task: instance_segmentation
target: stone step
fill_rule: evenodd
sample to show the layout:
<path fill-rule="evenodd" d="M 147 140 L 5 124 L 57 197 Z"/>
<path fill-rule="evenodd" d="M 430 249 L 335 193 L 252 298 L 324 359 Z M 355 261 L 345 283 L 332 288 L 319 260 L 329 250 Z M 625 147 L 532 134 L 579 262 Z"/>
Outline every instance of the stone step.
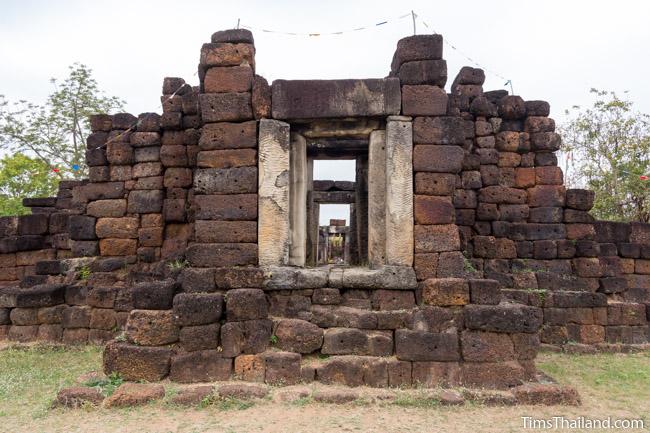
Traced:
<path fill-rule="evenodd" d="M 66 285 L 62 284 L 40 284 L 32 287 L 22 287 L 14 286 L 0 289 L 0 307 L 9 308 L 35 308 L 52 306 L 64 303 Z"/>

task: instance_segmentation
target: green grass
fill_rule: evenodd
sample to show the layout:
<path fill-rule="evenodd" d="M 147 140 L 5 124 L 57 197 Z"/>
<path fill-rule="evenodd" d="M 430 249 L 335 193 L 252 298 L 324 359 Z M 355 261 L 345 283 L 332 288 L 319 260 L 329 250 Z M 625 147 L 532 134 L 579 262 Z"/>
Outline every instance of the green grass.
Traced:
<path fill-rule="evenodd" d="M 546 416 L 556 413 L 544 407 L 530 408 L 491 408 L 472 404 L 451 408 L 441 407 L 435 395 L 424 392 L 402 393 L 395 400 L 381 404 L 379 408 L 359 402 L 339 408 L 315 403 L 309 396 L 285 405 L 265 401 L 257 402 L 213 396 L 205 400 L 206 409 L 173 407 L 165 403 L 178 391 L 175 384 L 166 384 L 167 395 L 163 403 L 134 408 L 115 410 L 99 409 L 87 410 L 49 410 L 50 404 L 59 389 L 73 384 L 76 378 L 82 374 L 101 369 L 101 349 L 97 347 L 64 348 L 51 346 L 35 346 L 28 348 L 11 348 L 0 350 L 0 431 L 58 432 L 71 431 L 71 426 L 76 426 L 74 431 L 122 431 L 127 426 L 134 431 L 194 431 L 195 423 L 202 424 L 203 430 L 196 427 L 196 431 L 215 431 L 215 422 L 222 423 L 224 418 L 217 415 L 228 410 L 227 419 L 238 425 L 237 431 L 261 431 L 251 427 L 259 417 L 276 417 L 277 422 L 311 423 L 314 431 L 323 426 L 318 419 L 295 415 L 300 411 L 307 411 L 328 419 L 336 419 L 344 413 L 362 414 L 372 411 L 391 413 L 395 416 L 420 417 L 427 426 L 434 420 L 442 425 L 451 424 L 448 431 L 484 431 L 480 428 L 471 430 L 458 428 L 478 419 L 479 427 L 495 426 L 500 422 L 511 421 L 517 425 L 519 414 Z M 537 361 L 538 368 L 562 383 L 575 386 L 583 398 L 583 406 L 576 408 L 562 408 L 565 413 L 595 417 L 613 414 L 629 417 L 643 417 L 649 424 L 650 403 L 650 352 L 631 354 L 608 354 L 586 355 L 547 353 L 540 354 Z M 97 386 L 107 395 L 121 382 L 121 378 L 114 376 L 103 380 L 96 380 L 88 385 Z M 185 426 L 176 430 L 161 427 L 165 422 Z M 284 417 L 284 413 L 294 413 L 293 422 Z M 303 425 L 300 431 L 311 431 Z M 86 430 L 79 430 L 80 426 L 90 427 Z M 520 431 L 515 428 L 500 431 Z"/>
<path fill-rule="evenodd" d="M 245 410 L 253 407 L 255 403 L 253 401 L 237 399 L 238 398 L 227 397 L 227 398 L 215 400 L 213 404 L 217 409 L 221 411 L 236 410 Z"/>
<path fill-rule="evenodd" d="M 116 373 L 112 373 L 112 374 L 105 378 L 99 379 L 93 379 L 86 382 L 83 385 L 90 387 L 95 387 L 99 389 L 102 394 L 106 397 L 112 395 L 115 390 L 123 383 L 123 379 Z"/>
<path fill-rule="evenodd" d="M 548 374 L 562 384 L 569 384 L 575 386 L 583 396 L 605 401 L 612 404 L 621 409 L 630 408 L 642 409 L 641 405 L 650 400 L 650 352 L 629 354 L 617 354 L 619 353 L 589 355 L 567 354 L 541 354 L 537 360 L 537 368 Z"/>
<path fill-rule="evenodd" d="M 0 351 L 0 425 L 3 417 L 10 416 L 40 417 L 46 414 L 49 406 L 59 389 L 72 385 L 78 376 L 89 371 L 101 369 L 101 348 L 92 346 L 87 346 L 76 348 L 65 348 L 50 346 L 36 346 L 29 348 L 8 348 Z"/>
<path fill-rule="evenodd" d="M 435 408 L 439 407 L 439 400 L 435 398 L 423 396 L 412 395 L 400 395 L 394 400 L 390 404 L 395 406 L 413 408 Z"/>

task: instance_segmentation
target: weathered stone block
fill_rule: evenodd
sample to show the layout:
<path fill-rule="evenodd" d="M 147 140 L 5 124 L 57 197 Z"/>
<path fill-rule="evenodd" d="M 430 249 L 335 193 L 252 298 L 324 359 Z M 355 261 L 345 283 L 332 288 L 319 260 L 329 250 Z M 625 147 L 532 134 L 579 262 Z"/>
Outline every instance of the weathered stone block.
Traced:
<path fill-rule="evenodd" d="M 205 350 L 216 349 L 219 345 L 219 336 L 221 325 L 214 323 L 209 325 L 193 326 L 186 326 L 182 327 L 179 337 L 180 346 L 187 352 L 193 352 L 199 350 Z"/>
<path fill-rule="evenodd" d="M 136 217 L 125 217 L 121 218 L 98 218 L 95 229 L 97 237 L 102 238 L 137 238 L 137 232 L 139 224 L 139 219 Z"/>
<path fill-rule="evenodd" d="M 223 296 L 220 294 L 196 293 L 180 293 L 174 297 L 173 304 L 173 311 L 176 323 L 182 326 L 186 326 L 207 324 L 216 322 L 221 318 L 223 309 Z"/>
<path fill-rule="evenodd" d="M 199 145 L 202 150 L 227 149 L 244 148 L 253 148 L 257 146 L 257 126 L 255 121 L 251 121 L 240 123 L 211 123 L 204 125 L 201 131 L 201 136 L 199 141 Z"/>
<path fill-rule="evenodd" d="M 257 265 L 257 244 L 209 243 L 211 244 L 191 244 L 187 249 L 186 254 L 187 258 L 191 265 L 199 267 L 221 267 L 238 266 Z"/>
<path fill-rule="evenodd" d="M 197 154 L 197 164 L 199 167 L 212 168 L 229 168 L 251 166 L 255 166 L 257 163 L 257 152 L 253 149 L 227 149 L 223 150 L 202 151 Z"/>
<path fill-rule="evenodd" d="M 501 289 L 498 281 L 485 279 L 473 279 L 469 280 L 470 290 L 470 299 L 473 304 L 481 304 L 498 305 L 501 299 Z"/>
<path fill-rule="evenodd" d="M 414 268 L 416 276 L 419 281 L 424 280 L 430 278 L 435 278 L 437 274 L 439 255 L 438 253 L 420 253 L 414 255 Z"/>
<path fill-rule="evenodd" d="M 400 67 L 403 63 L 421 60 L 438 59 L 442 59 L 443 41 L 442 35 L 436 34 L 431 35 L 416 35 L 403 38 L 399 40 L 393 58 L 390 69 L 394 72 L 398 71 Z"/>
<path fill-rule="evenodd" d="M 185 200 L 181 198 L 182 199 L 165 199 L 163 202 L 163 217 L 166 222 L 184 222 L 186 219 L 186 204 Z"/>
<path fill-rule="evenodd" d="M 426 304 L 430 305 L 443 306 L 464 305 L 469 303 L 470 297 L 469 285 L 466 280 L 459 278 L 431 278 L 419 284 L 422 291 L 422 301 Z"/>
<path fill-rule="evenodd" d="M 257 192 L 257 167 L 239 167 L 241 168 L 219 169 L 202 169 L 196 170 L 194 178 L 194 188 L 197 193 L 202 194 L 232 194 L 253 193 Z"/>
<path fill-rule="evenodd" d="M 199 220 L 195 222 L 195 239 L 197 242 L 228 243 L 253 243 L 257 242 L 257 223 L 254 221 L 207 221 Z"/>
<path fill-rule="evenodd" d="M 500 203 L 513 204 L 521 204 L 526 203 L 527 195 L 525 191 L 523 190 L 501 186 L 494 185 L 485 187 L 479 190 L 479 202 L 502 204 Z"/>
<path fill-rule="evenodd" d="M 543 167 L 535 167 L 535 180 L 537 185 L 563 185 L 563 175 L 562 171 L 560 167 L 552 166 L 547 166 Z"/>
<path fill-rule="evenodd" d="M 252 88 L 252 101 L 253 111 L 255 119 L 269 118 L 271 117 L 272 101 L 272 90 L 266 79 L 260 76 L 256 75 L 254 76 Z"/>
<path fill-rule="evenodd" d="M 415 175 L 415 194 L 421 194 L 443 196 L 448 196 L 452 195 L 455 189 L 457 177 L 455 174 L 439 173 L 417 172 Z"/>
<path fill-rule="evenodd" d="M 312 297 L 312 301 L 314 304 L 331 305 L 336 305 L 341 303 L 341 297 L 340 290 L 335 288 L 320 288 L 314 290 Z"/>
<path fill-rule="evenodd" d="M 208 69 L 205 74 L 203 82 L 204 93 L 226 93 L 249 92 L 251 89 L 253 77 L 253 71 L 250 65 L 241 65 L 243 66 L 223 67 L 213 67 Z"/>
<path fill-rule="evenodd" d="M 223 357 L 221 353 L 215 350 L 204 350 L 174 355 L 171 359 L 170 374 L 170 380 L 177 382 L 184 383 L 223 381 L 230 379 L 232 372 L 232 359 Z"/>
<path fill-rule="evenodd" d="M 461 334 L 461 344 L 462 356 L 465 361 L 484 362 L 491 362 L 512 360 L 516 358 L 513 343 L 509 335 L 501 333 L 486 332 L 478 331 L 463 331 Z"/>
<path fill-rule="evenodd" d="M 460 372 L 459 379 L 461 384 L 465 386 L 472 387 L 504 389 L 519 385 L 527 378 L 526 372 L 519 362 L 513 361 L 508 361 L 504 362 L 465 362 L 460 365 Z"/>
<path fill-rule="evenodd" d="M 530 141 L 532 150 L 537 151 L 541 151 L 554 152 L 560 149 L 561 145 L 561 136 L 554 132 L 542 132 L 538 133 L 530 133 Z M 536 165 L 556 165 L 557 161 L 551 154 L 538 154 L 536 156 Z M 544 157 L 550 158 L 549 163 L 543 164 L 539 164 L 537 160 L 539 155 L 544 155 Z M 555 162 L 555 164 L 550 163 Z"/>
<path fill-rule="evenodd" d="M 521 97 L 512 95 L 514 96 L 506 96 L 500 99 L 497 103 L 500 117 L 506 120 L 516 120 L 525 118 L 526 112 L 525 103 Z"/>
<path fill-rule="evenodd" d="M 263 319 L 267 317 L 268 313 L 268 305 L 263 291 L 259 289 L 234 289 L 227 292 L 226 299 L 226 313 L 228 321 L 238 321 L 258 319 Z"/>
<path fill-rule="evenodd" d="M 136 132 L 130 134 L 129 139 L 130 145 L 137 148 L 140 147 L 156 146 L 161 144 L 161 138 L 160 133 L 156 132 Z"/>
<path fill-rule="evenodd" d="M 199 95 L 199 100 L 202 119 L 206 122 L 223 122 L 242 121 L 249 120 L 253 118 L 250 93 L 207 93 Z"/>
<path fill-rule="evenodd" d="M 105 149 L 99 148 L 94 149 L 90 149 L 86 151 L 85 156 L 86 163 L 89 167 L 98 166 L 104 166 L 108 164 L 106 157 L 106 153 Z"/>
<path fill-rule="evenodd" d="M 228 66 L 249 65 L 254 67 L 254 63 L 255 49 L 253 45 L 248 43 L 205 43 L 201 49 L 200 64 L 206 66 Z"/>
<path fill-rule="evenodd" d="M 260 353 L 266 350 L 269 345 L 273 330 L 273 323 L 267 319 L 236 322 L 227 322 L 222 325 L 221 330 L 221 338 L 222 352 L 223 356 L 234 357 L 242 353 L 249 354 Z"/>
<path fill-rule="evenodd" d="M 133 303 L 134 308 L 146 310 L 164 310 L 171 309 L 176 288 L 175 282 L 171 280 L 163 280 L 165 281 L 148 282 L 144 282 L 134 285 L 132 289 Z"/>
<path fill-rule="evenodd" d="M 150 381 L 158 381 L 168 375 L 172 350 L 165 347 L 144 347 L 116 342 L 111 342 L 105 347 L 103 357 L 103 365 L 105 374 L 117 373 L 126 380 L 137 381 L 143 380 Z"/>
<path fill-rule="evenodd" d="M 563 207 L 565 203 L 565 190 L 564 186 L 558 185 L 559 186 L 551 185 L 540 185 L 528 189 L 528 202 L 531 207 Z"/>
<path fill-rule="evenodd" d="M 260 268 L 252 267 L 244 267 L 238 268 L 236 267 L 216 269 L 214 281 L 218 289 L 254 288 L 262 288 L 264 281 L 264 273 Z"/>
<path fill-rule="evenodd" d="M 379 310 L 396 310 L 409 309 L 415 307 L 415 298 L 413 292 L 409 291 L 395 290 L 387 290 L 381 289 L 373 292 L 371 301 L 374 309 Z"/>
<path fill-rule="evenodd" d="M 237 378 L 249 382 L 264 382 L 265 376 L 265 363 L 263 355 L 240 355 L 235 358 L 234 363 L 234 373 Z"/>
<path fill-rule="evenodd" d="M 599 258 L 580 257 L 572 260 L 574 269 L 577 276 L 582 277 L 598 277 L 602 276 L 603 272 Z"/>
<path fill-rule="evenodd" d="M 462 145 L 465 141 L 465 125 L 462 119 L 455 117 L 416 117 L 413 123 L 413 139 L 414 143 L 421 144 L 456 145 Z"/>
<path fill-rule="evenodd" d="M 445 60 L 438 59 L 428 60 L 414 61 L 402 64 L 397 74 L 402 85 L 430 85 L 443 88 L 447 80 L 447 65 Z"/>
<path fill-rule="evenodd" d="M 187 150 L 187 146 L 181 145 L 164 145 L 160 147 L 160 162 L 166 167 L 182 167 L 188 164 Z"/>
<path fill-rule="evenodd" d="M 542 323 L 542 311 L 540 308 L 532 307 L 516 304 L 502 304 L 493 306 L 483 305 L 467 305 L 464 310 L 465 326 L 470 329 L 481 330 L 496 332 L 521 332 L 532 333 L 537 332 Z"/>
<path fill-rule="evenodd" d="M 447 114 L 447 108 L 448 98 L 446 92 L 440 87 L 428 85 L 420 85 L 416 86 L 410 85 L 404 85 L 402 88 L 402 111 L 404 115 L 415 116 L 439 116 Z"/>
<path fill-rule="evenodd" d="M 301 371 L 300 364 L 301 358 L 300 354 L 287 352 L 267 352 L 263 354 L 265 366 L 265 382 L 271 384 L 292 385 L 298 383 L 301 379 Z"/>
<path fill-rule="evenodd" d="M 454 222 L 454 207 L 448 198 L 444 197 L 440 197 L 423 195 L 416 195 L 414 202 L 414 215 L 416 224 L 449 224 Z"/>
<path fill-rule="evenodd" d="M 246 220 L 253 221 L 257 219 L 257 203 L 258 199 L 256 194 L 234 194 L 230 195 L 198 195 L 194 197 L 195 213 L 197 220 L 201 219 L 208 220 Z"/>
<path fill-rule="evenodd" d="M 277 325 L 275 332 L 277 339 L 277 347 L 285 351 L 301 353 L 310 353 L 320 349 L 323 342 L 323 330 L 316 325 L 306 321 L 298 319 L 282 319 Z"/>
<path fill-rule="evenodd" d="M 106 238 L 99 241 L 99 251 L 102 256 L 128 256 L 136 254 L 137 246 L 137 239 L 126 239 Z"/>
<path fill-rule="evenodd" d="M 90 328 L 97 330 L 105 330 L 110 331 L 116 329 L 117 325 L 116 317 L 116 313 L 113 309 L 94 308 L 91 312 L 90 324 Z"/>
<path fill-rule="evenodd" d="M 414 361 L 456 361 L 460 359 L 458 338 L 456 333 L 437 333 L 422 331 L 415 331 L 404 329 L 399 329 L 395 331 L 395 349 L 396 355 L 399 360 Z"/>
<path fill-rule="evenodd" d="M 104 217 L 111 217 L 115 218 L 124 216 L 126 212 L 127 202 L 125 199 L 112 199 L 108 200 L 99 200 L 91 202 L 87 205 L 86 213 L 90 216 L 99 218 Z"/>
<path fill-rule="evenodd" d="M 590 325 L 568 324 L 566 326 L 569 339 L 570 340 L 586 344 L 595 344 L 605 342 L 605 327 L 600 325 Z"/>
<path fill-rule="evenodd" d="M 188 187 L 192 185 L 192 169 L 188 168 L 172 167 L 165 170 L 164 181 L 164 187 L 169 188 L 184 188 Z"/>
<path fill-rule="evenodd" d="M 460 250 L 460 238 L 457 226 L 452 224 L 447 225 L 416 225 L 414 228 L 415 250 L 416 253 L 455 251 Z"/>
<path fill-rule="evenodd" d="M 178 341 L 180 330 L 174 319 L 174 314 L 169 310 L 136 310 L 130 312 L 126 325 L 126 333 L 128 340 L 138 345 L 149 346 L 157 346 L 169 344 Z"/>
<path fill-rule="evenodd" d="M 413 167 L 414 171 L 443 173 L 457 173 L 461 170 L 464 156 L 464 152 L 462 148 L 458 146 L 444 145 L 416 145 L 413 150 Z"/>
<path fill-rule="evenodd" d="M 92 217 L 81 215 L 71 215 L 68 219 L 68 231 L 70 234 L 72 240 L 92 240 L 96 239 L 95 226 L 96 219 Z"/>
<path fill-rule="evenodd" d="M 136 190 L 129 193 L 127 209 L 129 213 L 136 213 L 140 214 L 145 213 L 161 213 L 163 202 L 163 191 L 159 190 Z"/>
<path fill-rule="evenodd" d="M 331 328 L 325 330 L 324 335 L 321 353 L 325 354 L 342 355 L 353 355 L 390 356 L 393 351 L 393 343 L 392 332 L 388 331 L 370 331 L 347 328 Z"/>
<path fill-rule="evenodd" d="M 548 102 L 544 101 L 532 100 L 534 101 L 525 101 L 526 112 L 528 116 L 548 116 L 550 112 L 550 106 Z"/>

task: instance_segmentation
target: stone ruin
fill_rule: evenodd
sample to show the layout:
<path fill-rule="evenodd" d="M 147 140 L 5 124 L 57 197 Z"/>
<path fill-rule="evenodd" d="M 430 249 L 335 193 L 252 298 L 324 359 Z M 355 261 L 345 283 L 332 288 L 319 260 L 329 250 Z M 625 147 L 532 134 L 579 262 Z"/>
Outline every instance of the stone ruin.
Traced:
<path fill-rule="evenodd" d="M 534 361 L 540 345 L 573 347 L 582 350 L 624 350 L 648 342 L 650 306 L 650 224 L 596 221 L 589 213 L 595 195 L 590 191 L 565 188 L 555 153 L 561 145 L 546 101 L 527 101 L 501 90 L 483 92 L 484 71 L 464 66 L 446 93 L 447 72 L 440 35 L 415 35 L 399 40 L 388 77 L 377 79 L 267 81 L 255 73 L 255 47 L 249 30 L 217 31 L 200 50 L 199 87 L 192 87 L 179 78 L 164 78 L 161 113 L 95 115 L 87 142 L 88 181 L 62 181 L 56 198 L 24 199 L 32 215 L 0 218 L 0 338 L 18 341 L 60 341 L 67 344 L 105 342 L 104 369 L 130 380 L 193 382 L 235 379 L 284 384 L 313 381 L 354 386 L 457 386 L 507 388 L 537 378 Z M 343 266 L 319 262 L 319 206 L 323 203 L 351 204 L 350 222 L 346 227 L 347 260 Z M 355 159 L 356 182 L 313 181 L 315 159 Z"/>

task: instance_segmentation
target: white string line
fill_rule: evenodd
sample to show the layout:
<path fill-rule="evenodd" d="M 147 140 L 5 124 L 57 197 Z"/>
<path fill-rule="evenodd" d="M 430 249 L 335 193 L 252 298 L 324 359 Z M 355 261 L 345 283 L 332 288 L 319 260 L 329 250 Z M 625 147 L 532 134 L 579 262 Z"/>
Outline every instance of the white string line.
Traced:
<path fill-rule="evenodd" d="M 493 70 L 485 67 L 466 54 L 460 50 L 445 37 L 443 37 L 443 42 L 459 54 L 474 65 L 495 76 L 500 79 L 505 80 L 504 86 L 510 85 L 511 89 L 511 93 L 515 94 L 514 93 L 512 84 L 512 80 Z M 420 21 L 426 28 L 431 30 L 435 34 L 439 33 L 432 27 L 427 24 L 422 17 L 415 13 L 415 17 L 420 20 Z"/>
<path fill-rule="evenodd" d="M 266 33 L 271 33 L 288 35 L 293 36 L 304 36 L 313 37 L 326 36 L 339 35 L 376 28 L 383 25 L 413 16 L 411 12 L 394 18 L 380 21 L 374 24 L 350 29 L 332 32 L 310 32 L 306 33 L 298 32 L 290 32 L 261 28 L 242 24 L 241 27 L 250 30 L 257 30 Z"/>
<path fill-rule="evenodd" d="M 382 25 L 410 17 L 414 18 L 420 21 L 427 29 L 431 30 L 435 34 L 439 34 L 434 28 L 429 26 L 427 22 L 416 12 L 413 11 L 399 16 L 393 19 L 384 20 L 372 25 L 347 30 L 332 32 L 310 32 L 306 33 L 281 31 L 268 29 L 246 25 L 241 25 L 241 27 L 250 30 L 260 31 L 264 33 L 270 33 L 287 35 L 292 36 L 302 36 L 313 37 L 339 35 L 375 28 Z M 504 86 L 510 86 L 511 93 L 514 94 L 512 80 L 499 73 L 494 70 L 487 68 L 459 49 L 450 41 L 443 37 L 443 42 L 449 47 L 471 63 L 473 65 L 482 69 L 486 72 L 496 77 L 505 81 Z"/>

